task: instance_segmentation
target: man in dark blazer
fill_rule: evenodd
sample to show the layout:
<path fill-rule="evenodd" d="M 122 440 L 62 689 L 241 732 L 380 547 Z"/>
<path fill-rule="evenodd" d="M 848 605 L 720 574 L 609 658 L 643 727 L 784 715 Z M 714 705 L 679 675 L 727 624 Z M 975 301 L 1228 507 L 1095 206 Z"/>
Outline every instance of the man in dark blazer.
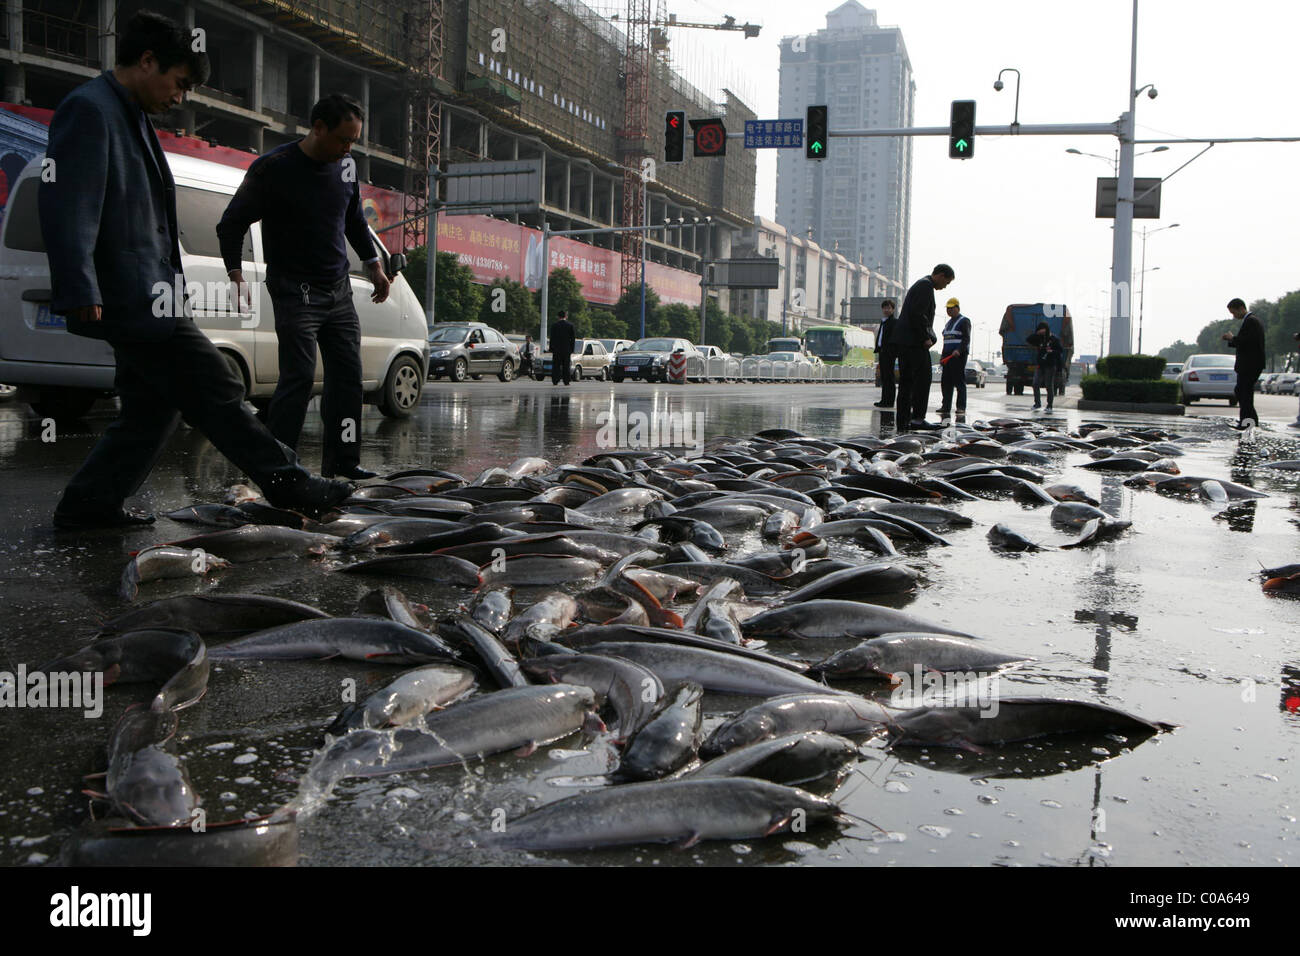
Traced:
<path fill-rule="evenodd" d="M 47 155 L 50 176 L 43 178 L 38 199 L 41 226 L 50 265 L 53 313 L 65 315 L 70 333 L 105 340 L 113 347 L 121 411 L 67 486 L 53 519 L 59 528 L 127 527 L 152 522 L 153 516 L 124 510 L 123 504 L 143 483 L 181 416 L 259 484 L 272 505 L 319 513 L 349 495 L 351 483 L 312 477 L 243 404 L 244 384 L 189 316 L 179 247 L 174 180 L 149 117 L 182 103 L 186 92 L 206 81 L 209 70 L 206 54 L 193 52 L 189 35 L 170 19 L 144 10 L 132 17 L 118 41 L 116 68 L 78 87 L 62 101 L 51 122 Z"/>
<path fill-rule="evenodd" d="M 900 370 L 897 397 L 897 428 L 900 432 L 910 428 L 934 428 L 924 420 L 929 396 L 931 377 L 930 349 L 938 340 L 933 326 L 936 309 L 935 292 L 945 289 L 956 277 L 951 266 L 941 263 L 934 267 L 931 274 L 915 282 L 909 290 L 902 305 L 893 340 L 898 352 Z"/>
<path fill-rule="evenodd" d="M 1262 323 L 1253 313 L 1248 311 L 1245 302 L 1239 298 L 1233 298 L 1226 306 L 1234 318 L 1241 321 L 1241 326 L 1236 333 L 1226 332 L 1221 336 L 1228 346 L 1236 350 L 1235 370 L 1237 379 L 1235 391 L 1239 406 L 1239 421 L 1236 427 L 1241 430 L 1247 428 L 1248 421 L 1258 428 L 1259 422 L 1253 399 L 1255 384 L 1266 366 L 1265 336 Z"/>
<path fill-rule="evenodd" d="M 576 340 L 574 327 L 567 317 L 566 311 L 562 310 L 558 314 L 558 319 L 550 329 L 550 342 L 553 359 L 552 384 L 558 384 L 562 377 L 566 386 L 570 384 L 570 363 Z"/>
<path fill-rule="evenodd" d="M 895 316 L 895 302 L 891 299 L 885 299 L 881 304 L 882 317 L 877 332 L 877 357 L 879 365 L 879 376 L 882 393 L 880 401 L 874 403 L 874 407 L 892 409 L 895 405 L 895 366 L 897 359 L 897 350 L 893 342 L 894 333 L 897 323 Z"/>

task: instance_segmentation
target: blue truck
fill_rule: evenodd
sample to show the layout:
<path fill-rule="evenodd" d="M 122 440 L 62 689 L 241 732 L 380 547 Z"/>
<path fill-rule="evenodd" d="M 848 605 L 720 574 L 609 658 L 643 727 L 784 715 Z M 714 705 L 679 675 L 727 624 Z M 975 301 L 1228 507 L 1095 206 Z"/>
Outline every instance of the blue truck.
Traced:
<path fill-rule="evenodd" d="M 1063 394 L 1068 381 L 1074 345 L 1072 320 L 1068 307 L 1062 304 L 1035 303 L 1031 304 L 1012 304 L 1006 308 L 999 331 L 1003 341 L 1002 358 L 1007 368 L 1006 394 L 1023 394 L 1025 387 L 1032 386 L 1037 366 L 1037 349 L 1026 342 L 1027 337 L 1033 333 L 1040 322 L 1046 321 L 1052 333 L 1060 339 L 1064 352 L 1061 370 L 1054 385 L 1057 394 Z"/>

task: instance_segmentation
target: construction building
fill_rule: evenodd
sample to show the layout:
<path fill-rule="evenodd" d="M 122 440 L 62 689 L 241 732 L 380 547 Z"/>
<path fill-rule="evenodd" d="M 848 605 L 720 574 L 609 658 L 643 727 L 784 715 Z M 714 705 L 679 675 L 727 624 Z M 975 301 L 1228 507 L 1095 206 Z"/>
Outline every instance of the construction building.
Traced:
<path fill-rule="evenodd" d="M 740 130 L 754 112 L 730 92 L 715 102 L 671 71 L 662 55 L 650 57 L 646 137 L 634 143 L 623 132 L 627 38 L 607 17 L 574 0 L 236 0 L 149 0 L 5 0 L 0 32 L 5 101 L 52 110 L 71 89 L 114 64 L 116 30 L 143 6 L 200 31 L 213 68 L 209 83 L 188 97 L 183 107 L 155 119 L 156 126 L 258 154 L 307 134 L 310 107 L 324 92 L 348 92 L 362 103 L 368 120 L 353 152 L 361 181 L 406 194 L 406 216 L 421 208 L 426 192 L 426 164 L 539 158 L 543 165 L 544 196 L 540 212 L 510 218 L 519 227 L 562 229 L 623 225 L 626 161 L 642 154 L 663 159 L 663 112 L 681 108 L 694 117 L 723 116 L 731 129 Z M 751 152 L 734 147 L 724 159 L 686 158 L 682 165 L 657 164 L 647 186 L 649 223 L 673 225 L 650 235 L 645 258 L 657 268 L 699 273 L 702 258 L 731 256 L 733 237 L 753 224 L 755 161 Z M 618 236 L 600 235 L 588 239 L 595 247 L 619 249 Z M 405 228 L 406 243 L 424 240 L 419 222 Z M 390 248 L 398 245 L 395 232 L 383 235 Z M 731 306 L 724 291 L 718 304 Z"/>

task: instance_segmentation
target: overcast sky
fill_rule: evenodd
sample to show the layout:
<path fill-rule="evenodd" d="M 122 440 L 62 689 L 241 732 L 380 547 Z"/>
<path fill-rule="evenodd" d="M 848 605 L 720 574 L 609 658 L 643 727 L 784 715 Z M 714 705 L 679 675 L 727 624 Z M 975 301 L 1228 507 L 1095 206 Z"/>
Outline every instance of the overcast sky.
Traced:
<path fill-rule="evenodd" d="M 1076 354 L 1096 352 L 1110 279 L 1111 221 L 1094 219 L 1095 177 L 1112 174 L 1110 161 L 1066 154 L 1069 147 L 1111 158 L 1118 145 L 1114 136 L 979 137 L 973 160 L 949 160 L 946 137 L 919 137 L 915 144 L 910 282 L 941 260 L 953 265 L 958 280 L 950 287 L 975 325 L 976 354 L 982 353 L 1007 303 L 1022 301 L 1065 301 L 1076 320 Z M 947 126 L 951 99 L 976 99 L 978 125 L 1011 124 L 1016 80 L 1010 73 L 1000 94 L 992 88 L 1001 67 L 1021 70 L 1020 123 L 1111 123 L 1127 108 L 1132 0 L 1094 0 L 1088 4 L 1040 0 L 892 0 L 863 6 L 876 10 L 879 25 L 901 27 L 916 82 L 916 126 Z M 1147 239 L 1143 351 L 1151 353 L 1181 337 L 1190 342 L 1207 321 L 1225 318 L 1228 298 L 1271 299 L 1300 288 L 1300 144 L 1218 144 L 1163 186 L 1161 220 L 1136 220 L 1134 271 L 1141 269 L 1141 230 L 1180 225 Z M 1249 0 L 1228 4 L 1188 0 L 1141 0 L 1138 35 L 1138 86 L 1155 83 L 1159 98 L 1140 97 L 1136 111 L 1139 139 L 1300 135 L 1300 79 L 1294 47 L 1300 34 L 1300 2 Z M 684 57 L 725 57 L 755 98 L 758 116 L 777 119 L 780 37 L 817 31 L 838 2 L 667 0 L 667 9 L 683 20 L 718 21 L 725 12 L 764 26 L 758 40 L 708 30 L 673 30 Z M 1136 159 L 1136 176 L 1165 177 L 1205 147 L 1188 144 Z M 755 211 L 775 218 L 775 150 L 762 150 Z M 1133 346 L 1136 351 L 1138 305 L 1135 281 Z"/>

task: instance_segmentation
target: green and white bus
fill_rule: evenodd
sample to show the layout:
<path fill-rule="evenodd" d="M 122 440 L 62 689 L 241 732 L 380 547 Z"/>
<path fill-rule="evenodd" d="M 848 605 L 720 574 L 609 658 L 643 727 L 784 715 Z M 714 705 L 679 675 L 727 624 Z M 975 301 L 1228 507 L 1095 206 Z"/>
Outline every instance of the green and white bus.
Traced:
<path fill-rule="evenodd" d="M 822 360 L 825 364 L 848 365 L 871 365 L 874 361 L 874 335 L 857 326 L 847 325 L 821 325 L 804 329 L 804 342 L 806 351 Z"/>

